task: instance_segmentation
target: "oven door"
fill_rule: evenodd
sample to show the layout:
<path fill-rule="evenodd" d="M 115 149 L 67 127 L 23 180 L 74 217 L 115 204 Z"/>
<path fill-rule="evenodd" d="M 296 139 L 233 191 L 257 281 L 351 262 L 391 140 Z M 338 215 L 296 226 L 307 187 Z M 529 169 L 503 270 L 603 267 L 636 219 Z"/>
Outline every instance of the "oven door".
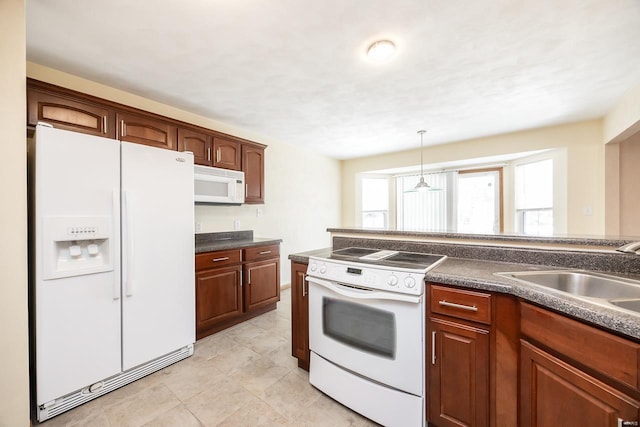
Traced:
<path fill-rule="evenodd" d="M 390 387 L 419 396 L 423 396 L 423 386 L 424 370 L 423 353 L 424 343 L 423 328 L 424 322 L 422 296 L 412 296 L 379 291 L 357 289 L 321 279 L 308 276 L 309 288 L 309 342 L 311 351 L 332 363 L 347 370 Z"/>

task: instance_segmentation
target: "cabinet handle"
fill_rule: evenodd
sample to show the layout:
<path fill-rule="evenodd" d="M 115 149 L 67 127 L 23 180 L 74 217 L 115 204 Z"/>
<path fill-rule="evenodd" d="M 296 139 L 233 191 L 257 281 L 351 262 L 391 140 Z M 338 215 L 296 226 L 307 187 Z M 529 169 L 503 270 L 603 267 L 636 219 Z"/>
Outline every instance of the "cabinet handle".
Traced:
<path fill-rule="evenodd" d="M 121 137 L 124 137 L 126 134 L 126 125 L 123 119 L 121 121 Z"/>
<path fill-rule="evenodd" d="M 618 421 L 617 426 L 620 427 L 637 427 L 639 426 L 639 422 L 637 421 L 627 421 L 623 420 L 620 418 L 618 418 Z"/>
<path fill-rule="evenodd" d="M 247 284 L 250 285 L 251 283 L 251 271 L 249 268 L 247 271 L 247 279 L 248 277 Z"/>
<path fill-rule="evenodd" d="M 207 148 L 207 160 L 210 161 L 211 161 L 211 148 L 209 148 L 211 147 Z"/>
<path fill-rule="evenodd" d="M 248 184 L 245 184 L 245 198 L 248 194 Z"/>
<path fill-rule="evenodd" d="M 103 133 L 106 134 L 108 133 L 107 124 L 107 115 L 103 116 Z"/>
<path fill-rule="evenodd" d="M 218 162 L 219 164 L 221 157 L 221 152 L 219 147 L 216 151 L 216 162 Z"/>
<path fill-rule="evenodd" d="M 303 297 L 307 296 L 308 292 L 307 289 L 308 283 L 305 276 L 303 276 L 302 289 L 302 295 Z"/>
<path fill-rule="evenodd" d="M 436 331 L 432 331 L 431 334 L 432 335 L 431 338 L 432 343 L 431 348 L 432 346 L 431 357 L 431 361 L 432 365 L 435 365 L 436 361 Z"/>
<path fill-rule="evenodd" d="M 477 312 L 478 308 L 474 305 L 475 306 L 470 306 L 453 303 L 442 300 L 438 302 L 439 305 L 454 308 L 470 311 Z"/>
<path fill-rule="evenodd" d="M 273 251 L 269 250 L 267 251 L 262 251 L 258 253 L 261 255 L 269 254 Z"/>
<path fill-rule="evenodd" d="M 211 260 L 214 262 L 224 261 L 229 259 L 229 257 L 221 257 L 219 258 L 215 258 Z"/>

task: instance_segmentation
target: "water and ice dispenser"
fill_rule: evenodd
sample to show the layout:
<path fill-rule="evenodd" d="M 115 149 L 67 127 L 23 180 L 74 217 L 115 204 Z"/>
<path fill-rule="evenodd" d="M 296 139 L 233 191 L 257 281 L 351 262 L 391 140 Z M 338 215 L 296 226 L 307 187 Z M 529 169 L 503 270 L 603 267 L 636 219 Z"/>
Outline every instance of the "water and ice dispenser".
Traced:
<path fill-rule="evenodd" d="M 47 280 L 109 271 L 113 270 L 114 255 L 112 229 L 112 218 L 108 216 L 88 216 L 84 217 L 43 217 L 43 253 L 43 279 Z"/>

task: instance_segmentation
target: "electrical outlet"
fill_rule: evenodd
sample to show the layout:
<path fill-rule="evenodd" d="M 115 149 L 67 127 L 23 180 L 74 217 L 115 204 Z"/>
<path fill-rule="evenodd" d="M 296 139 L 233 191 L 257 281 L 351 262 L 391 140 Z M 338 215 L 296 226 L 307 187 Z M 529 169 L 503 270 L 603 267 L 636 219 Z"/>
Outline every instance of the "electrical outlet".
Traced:
<path fill-rule="evenodd" d="M 262 208 L 256 208 L 256 217 L 261 217 L 263 213 L 263 212 Z"/>
<path fill-rule="evenodd" d="M 195 231 L 197 232 L 201 232 L 202 230 L 202 223 L 198 222 L 196 222 L 195 227 Z"/>
<path fill-rule="evenodd" d="M 239 230 L 240 228 L 240 220 L 234 220 L 234 230 Z"/>

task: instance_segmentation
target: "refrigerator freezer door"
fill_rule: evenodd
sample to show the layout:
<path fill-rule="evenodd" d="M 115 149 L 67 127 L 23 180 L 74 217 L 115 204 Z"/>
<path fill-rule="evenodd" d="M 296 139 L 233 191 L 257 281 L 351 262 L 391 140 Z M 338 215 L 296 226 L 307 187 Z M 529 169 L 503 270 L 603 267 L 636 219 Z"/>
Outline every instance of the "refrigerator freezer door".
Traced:
<path fill-rule="evenodd" d="M 178 152 L 123 142 L 121 146 L 122 177 L 123 269 L 123 369 L 126 370 L 195 342 L 195 307 L 193 157 L 191 153 Z"/>
<path fill-rule="evenodd" d="M 32 299 L 35 316 L 36 400 L 39 405 L 121 372 L 121 361 L 119 239 L 119 141 L 39 126 L 35 134 L 35 182 L 31 183 L 35 205 L 34 228 L 34 274 Z M 45 263 L 61 262 L 72 274 L 45 276 Z M 90 263 L 107 265 L 99 273 L 85 267 Z M 104 263 L 98 257 L 109 257 Z"/>

